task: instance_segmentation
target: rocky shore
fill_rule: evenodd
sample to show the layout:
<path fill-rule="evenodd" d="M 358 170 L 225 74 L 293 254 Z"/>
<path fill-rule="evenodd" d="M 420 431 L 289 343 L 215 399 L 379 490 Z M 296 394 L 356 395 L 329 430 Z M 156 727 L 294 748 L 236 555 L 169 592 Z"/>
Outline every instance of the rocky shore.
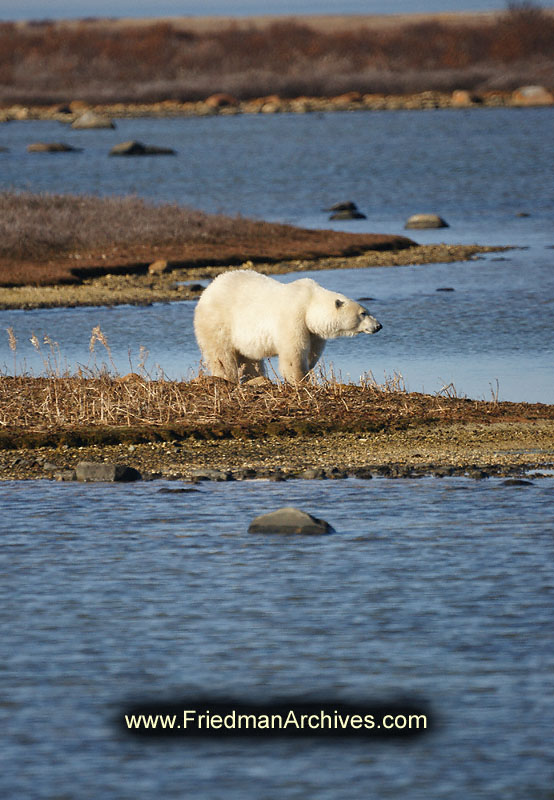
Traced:
<path fill-rule="evenodd" d="M 109 120 L 146 117 L 197 117 L 219 115 L 328 112 L 343 111 L 379 111 L 453 109 L 500 107 L 520 108 L 552 105 L 554 97 L 547 88 L 540 86 L 523 86 L 514 91 L 499 91 L 475 92 L 462 89 L 451 92 L 427 91 L 414 94 L 391 95 L 379 94 L 363 94 L 354 90 L 334 97 L 311 97 L 303 96 L 291 99 L 273 95 L 247 100 L 241 100 L 227 93 L 214 94 L 199 102 L 182 102 L 175 100 L 168 100 L 152 103 L 126 103 L 92 104 L 80 101 L 45 106 L 16 104 L 0 108 L 0 122 L 35 120 L 52 120 L 80 127 L 78 120 L 91 111 L 100 116 Z M 96 124 L 89 127 L 100 127 Z"/>
<path fill-rule="evenodd" d="M 340 432 L 297 437 L 271 437 L 249 440 L 199 441 L 192 438 L 173 441 L 79 447 L 61 446 L 30 449 L 0 450 L 0 480 L 76 480 L 75 470 L 81 461 L 121 465 L 138 471 L 144 480 L 165 479 L 190 482 L 265 479 L 271 480 L 304 479 L 339 479 L 351 476 L 366 479 L 375 477 L 416 478 L 426 475 L 439 477 L 462 476 L 479 479 L 495 476 L 517 478 L 526 475 L 538 477 L 549 473 L 554 466 L 554 420 L 536 420 L 487 424 L 462 423 L 392 431 L 369 432 L 361 434 Z"/>

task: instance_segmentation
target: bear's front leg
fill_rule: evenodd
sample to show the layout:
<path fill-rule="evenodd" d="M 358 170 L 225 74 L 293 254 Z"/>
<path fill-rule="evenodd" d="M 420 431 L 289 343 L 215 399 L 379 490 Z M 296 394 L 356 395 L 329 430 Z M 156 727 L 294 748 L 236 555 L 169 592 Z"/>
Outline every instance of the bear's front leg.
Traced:
<path fill-rule="evenodd" d="M 279 353 L 279 369 L 284 380 L 291 383 L 300 381 L 304 378 L 308 371 L 307 355 L 303 352 L 299 352 L 295 350 L 286 350 Z"/>

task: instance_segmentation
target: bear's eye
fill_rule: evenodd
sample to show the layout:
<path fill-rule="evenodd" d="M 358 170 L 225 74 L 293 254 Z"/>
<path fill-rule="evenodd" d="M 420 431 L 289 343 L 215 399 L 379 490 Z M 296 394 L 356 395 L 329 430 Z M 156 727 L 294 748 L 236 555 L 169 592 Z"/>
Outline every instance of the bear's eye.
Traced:
<path fill-rule="evenodd" d="M 368 316 L 368 312 L 365 311 L 365 310 L 360 313 L 360 317 L 363 318 L 367 316 Z"/>
<path fill-rule="evenodd" d="M 343 304 L 344 306 L 344 301 L 341 300 L 337 298 L 335 301 L 335 305 L 336 309 L 339 309 Z"/>

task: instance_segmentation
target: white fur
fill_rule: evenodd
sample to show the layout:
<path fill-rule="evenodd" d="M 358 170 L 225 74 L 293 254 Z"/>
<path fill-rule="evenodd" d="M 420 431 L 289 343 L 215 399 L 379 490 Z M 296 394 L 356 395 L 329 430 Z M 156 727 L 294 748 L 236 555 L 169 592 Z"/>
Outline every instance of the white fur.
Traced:
<path fill-rule="evenodd" d="M 328 291 L 311 279 L 302 279 L 285 284 L 250 270 L 236 270 L 221 274 L 203 291 L 195 311 L 194 324 L 196 337 L 203 357 L 213 375 L 238 383 L 242 375 L 251 377 L 265 373 L 262 360 L 268 357 L 279 356 L 279 369 L 284 379 L 290 382 L 299 381 L 314 367 L 324 348 L 326 339 L 376 332 L 382 327 L 361 305 L 339 293 Z"/>

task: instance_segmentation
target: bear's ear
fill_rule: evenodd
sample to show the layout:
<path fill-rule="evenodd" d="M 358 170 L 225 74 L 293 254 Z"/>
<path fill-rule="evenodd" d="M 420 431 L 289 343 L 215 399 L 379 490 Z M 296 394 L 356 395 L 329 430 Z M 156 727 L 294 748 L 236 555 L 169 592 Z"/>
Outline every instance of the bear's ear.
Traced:
<path fill-rule="evenodd" d="M 344 301 L 341 300 L 337 298 L 335 301 L 335 305 L 336 309 L 338 309 L 342 306 L 344 305 Z"/>

